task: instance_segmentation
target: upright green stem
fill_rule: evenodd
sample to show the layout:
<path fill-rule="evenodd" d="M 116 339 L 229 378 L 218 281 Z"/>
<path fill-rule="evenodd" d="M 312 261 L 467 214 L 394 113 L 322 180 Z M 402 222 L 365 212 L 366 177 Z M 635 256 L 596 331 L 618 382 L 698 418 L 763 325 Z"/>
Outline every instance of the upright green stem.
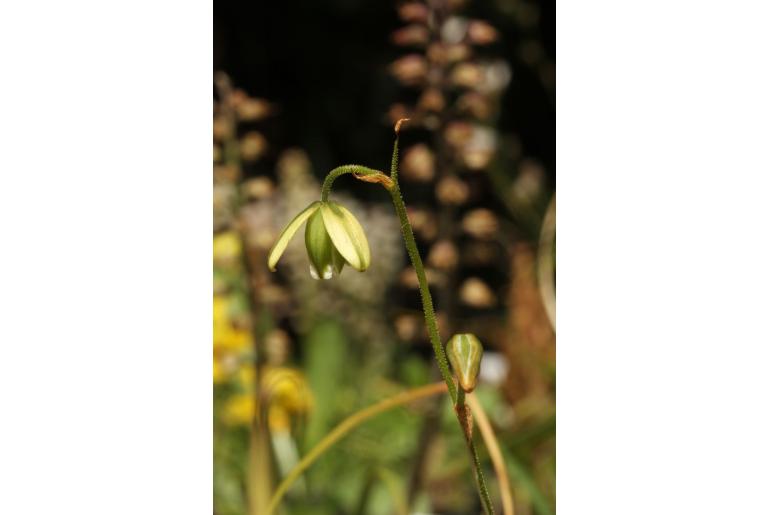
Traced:
<path fill-rule="evenodd" d="M 486 515 L 494 515 L 494 510 L 483 474 L 479 456 L 472 438 L 470 435 L 465 439 L 474 465 L 477 487 L 479 491 L 479 495 L 483 505 Z"/>
<path fill-rule="evenodd" d="M 458 388 L 458 393 L 457 400 L 454 406 L 460 425 L 462 429 L 466 444 L 470 453 L 475 474 L 475 478 L 480 497 L 487 515 L 493 515 L 494 511 L 492 505 L 483 474 L 480 461 L 477 450 L 473 441 L 472 430 L 472 420 L 470 410 L 466 405 L 465 396 L 465 392 L 462 388 Z"/>
<path fill-rule="evenodd" d="M 447 386 L 453 405 L 457 400 L 457 392 L 442 343 L 440 337 L 431 294 L 429 288 L 426 273 L 417 246 L 411 225 L 408 219 L 406 208 L 401 193 L 397 178 L 392 172 L 391 177 L 395 185 L 389 190 L 400 224 L 407 252 L 417 275 L 422 305 L 430 340 L 436 357 L 441 374 Z"/>
<path fill-rule="evenodd" d="M 514 505 L 511 486 L 500 446 L 498 442 L 491 424 L 484 410 L 474 394 L 468 395 L 468 404 L 475 419 L 480 432 L 484 441 L 497 476 L 502 504 L 502 510 L 504 515 L 514 515 Z"/>
<path fill-rule="evenodd" d="M 487 515 L 494 515 L 494 511 L 483 474 L 478 453 L 473 440 L 469 427 L 470 421 L 467 417 L 464 391 L 457 389 L 450 371 L 446 354 L 439 335 L 436 317 L 425 271 L 417 246 L 400 189 L 398 178 L 398 131 L 396 131 L 391 168 L 391 176 L 392 184 L 389 190 L 396 212 L 399 218 L 407 252 L 417 275 L 424 314 L 429 335 L 441 374 L 445 382 L 454 406 L 457 417 L 472 459 L 479 495 Z"/>

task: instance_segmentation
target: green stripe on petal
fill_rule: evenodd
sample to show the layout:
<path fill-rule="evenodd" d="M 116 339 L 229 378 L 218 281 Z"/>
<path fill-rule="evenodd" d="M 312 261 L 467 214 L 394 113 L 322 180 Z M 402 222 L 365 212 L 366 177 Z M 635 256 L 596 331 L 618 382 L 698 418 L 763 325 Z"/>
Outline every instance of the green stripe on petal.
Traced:
<path fill-rule="evenodd" d="M 345 260 L 336 248 L 332 246 L 332 260 L 335 272 L 338 275 L 340 275 L 343 269 L 345 264 Z"/>
<path fill-rule="evenodd" d="M 359 271 L 364 271 L 369 267 L 371 260 L 369 245 L 362 227 L 350 211 L 335 202 L 321 203 L 321 212 L 326 229 L 335 247 L 346 261 L 354 268 Z"/>
<path fill-rule="evenodd" d="M 446 353 L 458 379 L 459 386 L 467 393 L 472 392 L 475 388 L 479 372 L 481 359 L 483 354 L 483 348 L 481 343 L 475 335 L 468 333 L 462 334 L 455 334 L 446 345 Z"/>
<path fill-rule="evenodd" d="M 271 271 L 275 271 L 275 267 L 278 261 L 286 249 L 290 240 L 303 223 L 319 208 L 320 202 L 316 201 L 311 204 L 301 212 L 284 228 L 276 242 L 271 249 L 268 255 L 268 267 Z"/>
<path fill-rule="evenodd" d="M 320 211 L 316 210 L 308 220 L 306 227 L 305 238 L 306 248 L 311 265 L 314 269 L 316 278 L 330 279 L 332 274 L 334 247 L 326 231 Z"/>

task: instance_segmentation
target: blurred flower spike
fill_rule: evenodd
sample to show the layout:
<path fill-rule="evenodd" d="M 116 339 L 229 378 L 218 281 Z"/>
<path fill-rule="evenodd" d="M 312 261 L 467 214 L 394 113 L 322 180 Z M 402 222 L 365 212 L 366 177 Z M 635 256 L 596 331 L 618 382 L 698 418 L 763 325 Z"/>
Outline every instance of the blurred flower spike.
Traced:
<path fill-rule="evenodd" d="M 331 279 L 335 274 L 339 275 L 346 263 L 358 271 L 364 271 L 369 267 L 371 260 L 369 245 L 361 225 L 349 210 L 335 202 L 316 201 L 299 213 L 284 229 L 268 255 L 268 266 L 271 271 L 275 271 L 276 264 L 286 249 L 290 240 L 303 223 L 307 222 L 305 234 L 305 242 L 310 262 L 310 274 L 315 279 Z"/>
<path fill-rule="evenodd" d="M 446 353 L 458 379 L 459 386 L 467 393 L 472 392 L 475 388 L 479 372 L 481 359 L 483 354 L 483 347 L 477 337 L 472 334 L 467 333 L 463 334 L 455 334 L 446 345 Z"/>

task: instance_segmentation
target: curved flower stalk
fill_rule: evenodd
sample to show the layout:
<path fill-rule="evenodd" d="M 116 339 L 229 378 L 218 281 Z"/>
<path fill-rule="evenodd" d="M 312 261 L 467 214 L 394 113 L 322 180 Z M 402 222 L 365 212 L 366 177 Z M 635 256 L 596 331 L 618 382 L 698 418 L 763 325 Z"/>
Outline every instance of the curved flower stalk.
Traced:
<path fill-rule="evenodd" d="M 310 274 L 315 279 L 331 279 L 335 274 L 339 275 L 346 264 L 359 271 L 365 271 L 371 263 L 371 255 L 367 239 L 361 225 L 351 212 L 341 205 L 332 201 L 317 201 L 312 203 L 295 217 L 282 232 L 268 255 L 268 266 L 271 271 L 275 271 L 277 262 L 283 254 L 291 239 L 303 223 L 307 222 L 305 234 L 305 242 L 310 264 Z"/>

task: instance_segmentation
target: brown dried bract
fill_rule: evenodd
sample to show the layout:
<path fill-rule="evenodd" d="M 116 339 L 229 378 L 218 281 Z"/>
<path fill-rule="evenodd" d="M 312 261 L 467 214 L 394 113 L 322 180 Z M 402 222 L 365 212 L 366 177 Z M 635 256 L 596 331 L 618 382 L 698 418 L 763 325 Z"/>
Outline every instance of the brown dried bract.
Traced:
<path fill-rule="evenodd" d="M 377 183 L 383 185 L 386 189 L 390 190 L 394 184 L 392 179 L 386 175 L 381 173 L 368 175 L 358 174 L 353 174 L 355 178 L 364 182 Z"/>
<path fill-rule="evenodd" d="M 467 439 L 472 439 L 473 427 L 473 422 L 472 415 L 470 409 L 466 404 L 461 406 L 455 406 L 455 410 L 458 414 L 462 424 L 463 430 Z"/>

